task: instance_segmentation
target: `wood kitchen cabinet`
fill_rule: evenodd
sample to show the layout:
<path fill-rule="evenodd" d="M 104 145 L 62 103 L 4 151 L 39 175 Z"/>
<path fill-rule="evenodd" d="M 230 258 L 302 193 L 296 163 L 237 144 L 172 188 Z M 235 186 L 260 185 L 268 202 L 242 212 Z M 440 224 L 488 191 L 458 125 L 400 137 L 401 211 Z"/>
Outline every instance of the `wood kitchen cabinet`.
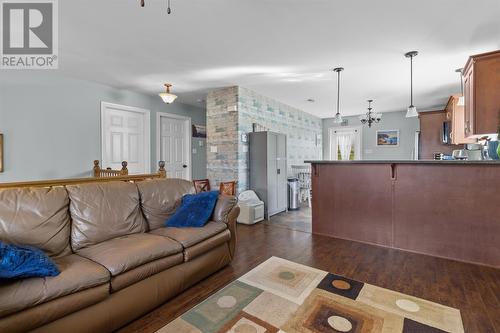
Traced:
<path fill-rule="evenodd" d="M 497 133 L 500 119 L 500 50 L 497 51 L 471 56 L 465 66 L 464 71 L 464 94 L 465 98 L 464 121 L 464 133 L 465 137 L 476 135 Z"/>
<path fill-rule="evenodd" d="M 446 144 L 442 143 L 443 125 L 444 121 L 452 121 L 453 116 L 452 111 L 448 110 L 420 112 L 419 114 L 420 126 L 420 148 L 419 159 L 423 159 L 426 160 L 434 158 L 434 153 L 443 153 L 448 155 L 452 154 L 453 150 L 462 149 L 462 147 L 454 145 Z"/>
<path fill-rule="evenodd" d="M 475 143 L 477 141 L 475 139 L 471 139 L 466 137 L 465 130 L 465 114 L 464 107 L 457 104 L 461 95 L 452 95 L 449 99 L 445 109 L 445 115 L 446 121 L 451 122 L 451 144 L 455 145 L 471 143 Z"/>

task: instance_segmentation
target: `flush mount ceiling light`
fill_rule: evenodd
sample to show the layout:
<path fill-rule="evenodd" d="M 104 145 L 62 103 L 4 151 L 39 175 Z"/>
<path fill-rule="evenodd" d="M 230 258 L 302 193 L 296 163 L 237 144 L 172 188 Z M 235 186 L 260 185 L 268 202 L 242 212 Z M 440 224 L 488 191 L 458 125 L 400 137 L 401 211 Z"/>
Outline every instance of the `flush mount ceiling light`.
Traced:
<path fill-rule="evenodd" d="M 374 101 L 370 99 L 371 100 L 368 100 L 369 105 L 368 106 L 368 111 L 365 115 L 361 115 L 359 118 L 362 124 L 368 124 L 369 127 L 371 127 L 373 123 L 378 123 L 381 121 L 382 115 L 381 113 L 376 113 L 372 112 L 372 110 L 371 103 Z"/>
<path fill-rule="evenodd" d="M 167 0 L 167 14 L 171 14 L 172 10 L 171 12 L 170 0 Z M 141 0 L 140 3 L 141 7 L 145 7 L 145 0 Z"/>
<path fill-rule="evenodd" d="M 172 87 L 172 84 L 167 83 L 163 85 L 166 87 L 166 92 L 159 93 L 159 95 L 166 104 L 170 104 L 174 102 L 176 99 L 178 97 L 170 92 L 170 88 Z"/>
<path fill-rule="evenodd" d="M 417 109 L 413 104 L 413 58 L 418 55 L 418 51 L 410 51 L 405 54 L 405 57 L 410 58 L 410 105 L 407 110 L 406 117 L 409 118 L 414 117 L 418 117 L 418 114 Z"/>
<path fill-rule="evenodd" d="M 455 72 L 459 73 L 460 77 L 461 87 L 461 95 L 459 98 L 458 103 L 457 101 L 457 106 L 464 106 L 465 104 L 464 97 L 463 80 L 463 68 L 458 68 L 460 69 L 456 69 Z"/>
<path fill-rule="evenodd" d="M 340 73 L 345 69 L 341 67 L 337 67 L 339 68 L 334 68 L 333 71 L 337 73 L 338 84 L 337 89 L 337 111 L 334 118 L 334 123 L 339 124 L 343 123 L 342 122 L 342 117 L 340 113 Z"/>

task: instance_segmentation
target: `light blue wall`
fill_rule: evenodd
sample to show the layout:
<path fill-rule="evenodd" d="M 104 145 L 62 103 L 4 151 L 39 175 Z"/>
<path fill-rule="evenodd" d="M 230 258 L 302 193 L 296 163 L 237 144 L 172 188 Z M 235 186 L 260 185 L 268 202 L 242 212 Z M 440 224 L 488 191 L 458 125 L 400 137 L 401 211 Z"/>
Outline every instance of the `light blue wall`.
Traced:
<path fill-rule="evenodd" d="M 415 132 L 419 130 L 420 124 L 418 118 L 405 118 L 406 111 L 402 112 L 391 112 L 383 113 L 382 121 L 377 124 L 373 124 L 370 129 L 367 125 L 363 125 L 361 133 L 362 137 L 362 159 L 367 160 L 408 160 L 413 159 L 414 153 Z M 376 130 L 400 130 L 400 143 L 399 147 L 377 147 L 376 142 Z M 329 152 L 329 129 L 341 126 L 333 123 L 332 118 L 323 119 L 323 155 L 325 159 L 330 159 Z M 355 126 L 361 126 L 358 116 L 343 117 L 348 120 L 348 127 Z"/>
<path fill-rule="evenodd" d="M 205 113 L 203 109 L 177 103 L 170 105 L 163 104 L 159 97 L 118 89 L 97 83 L 60 76 L 53 71 L 2 71 L 0 78 L 0 133 L 4 133 L 4 173 L 0 173 L 0 182 L 43 179 L 86 177 L 90 175 L 93 159 L 100 159 L 101 154 L 100 131 L 100 105 L 101 101 L 139 107 L 151 110 L 152 171 L 157 169 L 156 152 L 156 112 L 168 112 L 187 115 L 193 118 L 193 122 L 205 123 Z M 206 168 L 206 164 L 193 167 L 193 175 L 201 176 Z M 194 161 L 204 161 L 196 156 L 192 156 Z M 204 151 L 198 153 L 205 156 Z"/>

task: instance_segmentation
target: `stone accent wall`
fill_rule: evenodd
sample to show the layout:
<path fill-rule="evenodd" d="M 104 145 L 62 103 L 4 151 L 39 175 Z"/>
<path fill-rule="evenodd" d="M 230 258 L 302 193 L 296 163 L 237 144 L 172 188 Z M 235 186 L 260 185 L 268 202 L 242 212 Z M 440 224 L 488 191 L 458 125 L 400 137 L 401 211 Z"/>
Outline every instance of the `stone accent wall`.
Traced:
<path fill-rule="evenodd" d="M 248 144 L 241 141 L 242 135 L 251 132 L 253 123 L 256 123 L 270 131 L 287 134 L 287 151 L 288 175 L 292 174 L 291 165 L 304 165 L 304 160 L 313 159 L 321 159 L 322 153 L 322 120 L 319 118 L 287 105 L 242 87 L 232 87 L 212 92 L 208 95 L 207 102 L 208 177 L 215 183 L 226 180 L 238 180 L 238 192 L 248 189 L 249 183 L 249 169 Z M 218 145 L 218 154 L 210 153 L 210 145 Z M 221 148 L 220 143 L 225 143 Z"/>
<path fill-rule="evenodd" d="M 216 186 L 222 181 L 238 180 L 238 168 L 239 164 L 238 157 L 238 134 L 237 129 L 238 125 L 237 98 L 238 87 L 231 87 L 223 89 L 209 92 L 206 103 L 207 107 L 207 177 L 212 181 L 212 186 Z M 213 147 L 217 147 L 217 152 L 212 152 Z"/>

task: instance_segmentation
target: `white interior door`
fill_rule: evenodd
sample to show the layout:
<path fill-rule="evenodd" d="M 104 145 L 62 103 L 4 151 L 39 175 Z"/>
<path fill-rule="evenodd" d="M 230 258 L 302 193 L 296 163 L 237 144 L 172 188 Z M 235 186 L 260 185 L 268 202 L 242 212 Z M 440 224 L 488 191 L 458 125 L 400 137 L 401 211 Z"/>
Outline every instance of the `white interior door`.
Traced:
<path fill-rule="evenodd" d="M 167 173 L 167 177 L 172 178 L 179 178 L 191 180 L 191 118 L 163 113 L 158 113 L 157 126 L 157 135 L 158 159 L 165 161 L 165 166 Z"/>
<path fill-rule="evenodd" d="M 148 110 L 133 107 L 101 102 L 101 109 L 102 149 L 102 161 L 101 168 L 110 168 L 120 170 L 122 161 L 128 161 L 128 166 L 129 174 L 135 174 L 150 173 L 150 116 Z"/>

